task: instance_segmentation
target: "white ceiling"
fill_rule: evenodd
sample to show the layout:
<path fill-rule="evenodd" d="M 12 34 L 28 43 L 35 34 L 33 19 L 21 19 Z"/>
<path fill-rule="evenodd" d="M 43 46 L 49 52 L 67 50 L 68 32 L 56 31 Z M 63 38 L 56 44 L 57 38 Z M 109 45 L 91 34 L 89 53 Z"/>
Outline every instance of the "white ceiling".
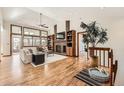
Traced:
<path fill-rule="evenodd" d="M 124 17 L 124 8 L 115 8 L 93 7 L 95 8 L 91 7 L 87 8 L 89 7 L 28 7 L 24 8 L 20 7 L 21 8 L 17 7 L 4 7 L 2 8 L 3 12 L 3 16 L 4 20 L 9 21 L 13 21 L 18 23 L 31 25 L 33 26 L 37 26 L 39 23 L 39 13 L 43 13 L 44 17 L 43 15 L 43 23 L 47 24 L 48 26 L 52 26 L 53 28 L 53 25 L 57 23 L 59 21 L 64 21 L 69 19 L 71 20 L 76 19 L 74 20 L 86 18 L 90 20 L 91 17 L 98 17 L 100 18 L 105 17 L 109 19 L 111 18 L 114 19 Z"/>
<path fill-rule="evenodd" d="M 20 24 L 24 24 L 32 26 L 34 26 L 38 27 L 38 26 L 40 23 L 40 13 L 30 10 L 32 9 L 25 8 L 11 7 L 12 8 L 8 7 L 4 7 L 6 8 L 2 8 L 3 18 L 5 21 L 15 22 L 16 23 Z M 49 26 L 53 25 L 54 23 L 55 25 L 55 20 L 54 20 L 43 14 L 42 18 L 42 22 L 43 24 L 47 24 Z"/>
<path fill-rule="evenodd" d="M 24 8 L 10 7 L 5 7 L 7 8 L 2 8 L 3 10 L 4 19 L 9 20 L 15 20 L 23 18 L 28 18 L 26 19 L 30 18 L 36 20 L 39 18 L 39 13 L 42 13 L 49 18 L 52 18 L 54 20 L 63 20 L 77 18 L 81 18 L 82 16 L 86 16 L 90 15 L 95 16 L 109 17 L 124 16 L 124 8 L 113 8 L 115 7 L 111 8 L 105 7 L 106 8 L 102 7 L 28 7 Z"/>
<path fill-rule="evenodd" d="M 29 9 L 30 9 L 37 12 L 41 12 L 48 16 L 58 20 L 64 20 L 68 19 L 81 18 L 82 16 L 86 17 L 84 16 L 89 16 L 93 15 L 91 16 L 102 17 L 115 17 L 122 16 L 120 17 L 124 16 L 124 8 L 113 8 L 115 7 L 111 8 L 105 7 L 106 8 L 102 7 L 40 7 L 34 8 L 30 7 Z"/>

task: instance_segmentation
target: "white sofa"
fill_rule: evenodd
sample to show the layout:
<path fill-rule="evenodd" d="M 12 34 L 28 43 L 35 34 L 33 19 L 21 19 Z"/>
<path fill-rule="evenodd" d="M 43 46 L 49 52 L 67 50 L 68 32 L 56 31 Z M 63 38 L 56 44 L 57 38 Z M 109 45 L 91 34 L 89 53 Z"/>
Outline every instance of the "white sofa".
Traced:
<path fill-rule="evenodd" d="M 37 50 L 36 47 L 26 47 L 20 50 L 20 57 L 23 63 L 27 64 L 32 62 L 32 56 L 33 52 L 34 54 L 38 52 L 39 53 Z M 45 62 L 47 58 L 47 52 L 40 52 L 40 53 L 44 53 L 45 55 Z M 28 50 L 31 49 L 32 51 L 32 53 Z"/>
<path fill-rule="evenodd" d="M 31 63 L 32 61 L 32 53 L 29 53 L 31 52 L 27 49 L 32 49 L 34 54 L 35 51 L 36 53 L 36 49 L 31 47 L 27 47 L 29 48 L 24 48 L 20 50 L 20 57 L 23 63 L 28 64 L 26 63 Z"/>

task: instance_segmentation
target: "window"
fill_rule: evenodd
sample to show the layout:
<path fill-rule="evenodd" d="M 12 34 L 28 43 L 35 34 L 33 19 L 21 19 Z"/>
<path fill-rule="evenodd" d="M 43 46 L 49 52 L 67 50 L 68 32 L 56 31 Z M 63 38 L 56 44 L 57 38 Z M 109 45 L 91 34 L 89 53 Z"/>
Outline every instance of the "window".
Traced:
<path fill-rule="evenodd" d="M 40 41 L 40 37 L 36 37 L 28 36 L 24 36 L 24 46 L 39 46 L 41 44 Z"/>
<path fill-rule="evenodd" d="M 36 46 L 43 45 L 47 46 L 47 38 L 48 34 L 47 31 L 39 30 L 34 29 L 30 28 L 28 28 L 24 27 L 24 46 Z M 41 33 L 41 34 L 40 35 L 40 33 Z M 28 36 L 27 37 L 27 35 L 28 35 Z M 41 39 L 40 40 L 40 38 L 41 38 Z"/>
<path fill-rule="evenodd" d="M 47 32 L 45 31 L 41 31 L 41 36 L 47 37 Z"/>
<path fill-rule="evenodd" d="M 47 38 L 41 38 L 41 44 L 45 46 L 47 46 Z"/>
<path fill-rule="evenodd" d="M 24 35 L 29 35 L 40 36 L 40 31 L 38 30 L 33 29 L 29 28 L 24 28 Z"/>
<path fill-rule="evenodd" d="M 21 36 L 22 48 L 24 46 L 28 47 L 29 45 L 29 47 L 34 46 L 44 45 L 47 46 L 47 40 L 48 32 L 43 30 L 37 29 L 26 27 L 19 26 L 13 25 L 11 25 L 12 33 L 12 34 L 16 35 L 20 35 Z"/>
<path fill-rule="evenodd" d="M 30 36 L 24 36 L 24 46 L 32 46 L 32 37 Z"/>
<path fill-rule="evenodd" d="M 33 46 L 39 46 L 40 44 L 40 37 L 33 37 Z"/>
<path fill-rule="evenodd" d="M 17 26 L 13 25 L 11 26 L 12 28 L 12 33 L 15 34 L 21 34 L 21 26 Z"/>

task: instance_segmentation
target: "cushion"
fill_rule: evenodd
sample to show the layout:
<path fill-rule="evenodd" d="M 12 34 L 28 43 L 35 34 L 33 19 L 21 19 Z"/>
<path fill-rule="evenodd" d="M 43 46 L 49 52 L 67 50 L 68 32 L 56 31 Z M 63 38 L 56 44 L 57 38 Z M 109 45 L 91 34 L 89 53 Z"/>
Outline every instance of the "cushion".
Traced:
<path fill-rule="evenodd" d="M 27 50 L 23 50 L 25 55 L 27 55 L 31 53 Z"/>
<path fill-rule="evenodd" d="M 38 49 L 36 50 L 44 52 L 44 48 L 40 46 L 36 48 Z"/>
<path fill-rule="evenodd" d="M 33 50 L 32 49 L 28 49 L 31 54 L 33 53 Z"/>

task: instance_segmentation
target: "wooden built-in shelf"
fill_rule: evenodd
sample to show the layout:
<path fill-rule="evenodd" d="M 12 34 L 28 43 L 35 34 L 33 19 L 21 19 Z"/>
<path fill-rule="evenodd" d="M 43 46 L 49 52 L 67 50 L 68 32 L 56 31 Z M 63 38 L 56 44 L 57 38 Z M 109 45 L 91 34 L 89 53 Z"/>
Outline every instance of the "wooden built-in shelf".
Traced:
<path fill-rule="evenodd" d="M 67 53 L 66 51 L 67 56 L 76 56 L 76 31 L 74 30 L 69 30 L 71 31 L 67 31 L 66 40 L 67 38 L 66 42 L 67 41 L 66 45 L 66 49 Z"/>

